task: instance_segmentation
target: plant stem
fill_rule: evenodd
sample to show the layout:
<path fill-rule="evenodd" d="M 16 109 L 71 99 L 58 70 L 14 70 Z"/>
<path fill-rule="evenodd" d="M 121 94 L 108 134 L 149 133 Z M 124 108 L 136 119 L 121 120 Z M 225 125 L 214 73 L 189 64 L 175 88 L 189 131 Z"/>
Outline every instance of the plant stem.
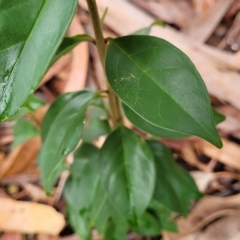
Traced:
<path fill-rule="evenodd" d="M 94 30 L 96 41 L 96 45 L 100 58 L 100 59 L 104 72 L 105 73 L 105 61 L 106 50 L 105 41 L 103 37 L 102 29 L 98 11 L 96 1 L 94 0 L 87 0 L 88 7 L 92 22 Z M 108 93 L 108 97 L 110 108 L 110 114 L 112 122 L 114 128 L 118 126 L 118 125 L 122 123 L 122 116 L 120 106 L 119 98 L 116 96 L 108 82 L 107 77 L 106 78 L 106 73 L 105 76 L 107 86 L 109 94 Z"/>

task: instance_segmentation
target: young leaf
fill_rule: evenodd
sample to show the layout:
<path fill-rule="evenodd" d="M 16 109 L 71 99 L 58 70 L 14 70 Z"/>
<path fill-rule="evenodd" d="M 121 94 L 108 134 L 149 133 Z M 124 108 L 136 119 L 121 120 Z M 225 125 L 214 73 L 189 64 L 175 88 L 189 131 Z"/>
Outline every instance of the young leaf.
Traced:
<path fill-rule="evenodd" d="M 40 135 L 40 133 L 36 127 L 29 121 L 24 119 L 20 119 L 16 124 L 14 127 L 14 141 L 11 146 L 12 149 L 19 145 L 20 144 L 36 136 Z"/>
<path fill-rule="evenodd" d="M 134 219 L 142 214 L 146 208 L 152 196 L 155 182 L 155 169 L 153 156 L 147 144 L 142 140 L 132 131 L 122 126 L 120 126 L 109 135 L 102 148 L 100 151 L 100 156 L 99 160 L 100 164 L 100 176 L 108 197 L 115 208 L 125 216 L 127 216 L 131 219 Z"/>
<path fill-rule="evenodd" d="M 171 130 L 159 127 L 148 122 L 144 119 L 139 116 L 139 115 L 129 108 L 126 104 L 122 103 L 122 106 L 125 114 L 128 119 L 138 128 L 146 132 L 155 136 L 166 138 L 174 138 L 172 139 L 178 138 L 176 139 L 180 138 L 189 137 L 189 135 L 184 134 Z"/>
<path fill-rule="evenodd" d="M 47 69 L 51 60 L 69 25 L 76 8 L 77 0 L 27 0 L 19 0 L 17 1 L 0 1 L 0 20 L 1 24 L 0 33 L 1 38 L 0 43 L 0 64 L 1 68 L 0 75 L 0 121 L 5 119 L 15 114 L 37 87 L 43 75 Z"/>
<path fill-rule="evenodd" d="M 52 65 L 55 61 L 56 61 L 62 56 L 68 53 L 69 52 L 80 43 L 85 41 L 92 42 L 95 40 L 90 36 L 86 34 L 81 34 L 83 35 L 77 35 L 73 37 L 65 37 L 59 47 L 56 53 L 51 62 Z"/>
<path fill-rule="evenodd" d="M 139 29 L 141 30 L 136 31 L 130 35 L 149 35 L 151 31 L 152 26 L 151 25 L 145 28 Z"/>
<path fill-rule="evenodd" d="M 104 22 L 108 12 L 108 7 L 106 7 L 102 16 L 100 20 L 101 26 L 103 26 Z"/>
<path fill-rule="evenodd" d="M 98 166 L 99 149 L 92 145 L 87 143 L 83 143 L 76 151 L 74 155 L 74 161 L 70 168 L 70 176 L 68 179 L 64 188 L 64 194 L 67 201 L 69 211 L 68 214 L 71 221 L 72 218 L 71 224 L 74 229 L 82 239 L 89 239 L 90 235 L 90 229 L 92 208 L 96 192 L 97 186 L 99 181 Z"/>
<path fill-rule="evenodd" d="M 169 149 L 159 142 L 151 140 L 153 141 L 147 141 L 153 153 L 155 158 L 155 162 L 156 166 L 157 176 L 154 198 L 162 204 L 167 207 L 171 210 L 179 213 L 186 216 L 189 210 L 189 206 L 192 199 L 198 199 L 202 197 L 202 195 L 199 191 L 194 181 L 188 172 L 184 169 L 177 165 Z"/>
<path fill-rule="evenodd" d="M 92 99 L 96 96 L 95 92 L 88 90 L 83 90 L 83 91 L 72 93 L 68 93 L 61 96 L 52 104 L 44 119 L 42 129 L 42 137 L 43 145 L 40 151 L 38 158 L 38 163 L 41 170 L 41 180 L 44 188 L 49 194 L 59 175 L 64 168 L 63 161 L 68 154 L 73 151 L 79 141 L 81 137 L 86 111 L 86 110 Z"/>
<path fill-rule="evenodd" d="M 111 40 L 107 51 L 106 60 L 106 73 L 111 87 L 124 103 L 144 119 L 156 126 L 175 131 L 184 134 L 200 136 L 218 147 L 222 147 L 221 140 L 214 125 L 209 97 L 206 88 L 202 79 L 195 67 L 185 54 L 171 44 L 162 39 L 150 36 L 126 36 Z"/>
<path fill-rule="evenodd" d="M 25 108 L 29 109 L 29 111 L 34 111 L 45 104 L 43 101 L 33 94 L 32 94 L 24 105 Z"/>
<path fill-rule="evenodd" d="M 139 29 L 141 30 L 136 31 L 130 35 L 149 35 L 153 26 L 157 25 L 163 27 L 166 25 L 162 22 L 163 21 L 157 20 L 155 21 L 149 26 L 145 28 Z"/>

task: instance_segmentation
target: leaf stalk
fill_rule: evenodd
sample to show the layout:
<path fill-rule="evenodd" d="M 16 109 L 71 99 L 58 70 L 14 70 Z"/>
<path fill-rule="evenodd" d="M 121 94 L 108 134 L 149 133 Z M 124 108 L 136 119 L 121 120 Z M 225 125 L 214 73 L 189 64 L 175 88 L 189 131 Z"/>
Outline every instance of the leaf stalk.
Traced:
<path fill-rule="evenodd" d="M 101 64 L 103 68 L 105 76 L 106 83 L 108 91 L 108 97 L 110 108 L 110 114 L 112 122 L 113 127 L 115 128 L 120 124 L 122 123 L 122 117 L 119 98 L 116 96 L 108 82 L 105 71 L 105 61 L 106 49 L 105 40 L 103 36 L 101 22 L 99 16 L 97 5 L 95 0 L 87 0 L 88 7 L 93 26 L 95 35 L 96 42 L 96 46 L 100 57 Z"/>

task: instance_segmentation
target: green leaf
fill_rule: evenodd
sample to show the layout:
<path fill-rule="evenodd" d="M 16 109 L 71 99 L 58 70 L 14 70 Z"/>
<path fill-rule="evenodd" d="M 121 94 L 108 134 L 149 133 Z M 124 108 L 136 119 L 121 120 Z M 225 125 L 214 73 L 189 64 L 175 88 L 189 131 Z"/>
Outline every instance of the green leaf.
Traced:
<path fill-rule="evenodd" d="M 152 124 L 148 122 L 142 118 L 136 113 L 132 110 L 125 104 L 123 102 L 122 106 L 125 114 L 128 119 L 138 128 L 146 132 L 155 136 L 166 138 L 174 138 L 172 139 L 178 138 L 176 139 L 180 138 L 189 137 L 189 135 L 179 133 L 179 132 L 174 131 L 167 129 L 162 128 Z"/>
<path fill-rule="evenodd" d="M 82 239 L 90 239 L 90 229 L 92 209 L 93 204 L 99 180 L 98 165 L 99 149 L 92 145 L 87 143 L 83 143 L 76 151 L 74 155 L 74 161 L 70 168 L 70 176 L 68 179 L 64 188 L 64 194 L 67 201 L 68 208 L 70 209 L 69 214 L 69 219 L 76 219 L 70 223 L 74 229 Z"/>
<path fill-rule="evenodd" d="M 22 107 L 17 113 L 7 119 L 7 121 L 11 122 L 12 121 L 17 121 L 23 117 L 29 112 L 31 111 L 27 108 L 26 107 Z"/>
<path fill-rule="evenodd" d="M 202 197 L 202 195 L 199 191 L 194 181 L 188 172 L 177 164 L 173 158 L 171 151 L 161 143 L 156 141 L 150 140 L 148 143 L 154 155 L 155 159 L 156 168 L 157 174 L 156 186 L 154 196 L 154 198 L 162 204 L 167 207 L 171 210 L 179 213 L 185 216 L 188 214 L 190 204 L 192 200 L 198 199 Z"/>
<path fill-rule="evenodd" d="M 150 134 L 154 136 L 156 136 L 164 138 L 176 139 L 188 137 L 191 135 L 183 134 L 170 130 L 159 127 L 148 122 L 142 118 L 136 113 L 127 106 L 126 104 L 122 103 L 122 105 L 124 112 L 126 116 L 135 126 L 141 130 Z M 213 117 L 215 125 L 216 125 L 225 120 L 225 116 L 219 113 L 213 108 L 212 107 L 213 113 Z"/>
<path fill-rule="evenodd" d="M 80 236 L 82 240 L 91 240 L 91 235 L 89 230 L 89 226 L 87 226 L 84 218 L 83 218 L 81 213 L 79 212 L 73 207 L 69 205 L 68 206 L 67 210 L 68 214 L 68 220 L 70 224 L 73 228 L 76 233 Z"/>
<path fill-rule="evenodd" d="M 86 34 L 81 34 L 83 35 L 77 35 L 73 37 L 65 37 L 57 50 L 57 51 L 51 62 L 52 65 L 55 61 L 56 61 L 62 56 L 66 54 L 72 50 L 80 43 L 83 42 L 92 42 L 95 40 L 92 37 Z"/>
<path fill-rule="evenodd" d="M 25 106 L 28 110 L 29 108 L 29 111 L 34 111 L 45 104 L 43 101 L 33 94 L 32 94 L 24 105 L 24 108 Z"/>
<path fill-rule="evenodd" d="M 155 236 L 160 235 L 161 229 L 159 225 L 158 220 L 154 215 L 147 211 L 143 213 L 138 222 L 138 228 L 136 229 L 133 228 L 133 230 L 141 235 L 146 236 Z"/>
<path fill-rule="evenodd" d="M 70 168 L 70 175 L 71 177 L 67 180 L 65 189 L 64 193 L 68 203 L 69 204 L 80 210 L 84 209 L 86 210 L 90 208 L 93 202 L 98 183 L 99 177 L 98 165 L 99 149 L 92 145 L 88 143 L 82 143 L 82 145 L 75 151 L 74 156 L 74 161 Z M 84 193 L 84 196 L 79 193 Z"/>
<path fill-rule="evenodd" d="M 111 215 L 111 210 L 112 208 L 110 204 L 104 189 L 103 188 L 101 183 L 99 182 L 93 204 L 92 211 L 92 225 L 95 226 L 99 234 L 102 235 L 104 232 L 109 223 L 108 222 L 109 219 Z"/>
<path fill-rule="evenodd" d="M 106 7 L 104 11 L 102 18 L 101 16 L 100 23 L 102 27 L 103 25 L 108 12 L 108 7 Z"/>
<path fill-rule="evenodd" d="M 38 108 L 44 105 L 45 103 L 40 99 L 33 94 L 32 94 L 22 108 L 15 114 L 9 118 L 8 117 L 8 121 L 16 121 L 23 117 L 25 115 L 29 112 L 34 111 Z"/>
<path fill-rule="evenodd" d="M 100 136 L 105 135 L 109 133 L 111 129 L 109 125 L 108 118 L 105 111 L 102 109 L 98 107 L 96 107 L 90 106 L 89 113 L 90 114 L 86 114 L 89 116 L 89 120 L 86 123 L 83 130 L 83 134 L 82 137 L 83 141 L 88 142 L 90 142 L 99 138 Z"/>
<path fill-rule="evenodd" d="M 226 118 L 223 114 L 219 113 L 216 109 L 212 108 L 214 122 L 215 124 L 216 125 L 224 121 Z"/>
<path fill-rule="evenodd" d="M 132 35 L 149 35 L 153 26 L 157 25 L 163 27 L 166 25 L 162 22 L 163 21 L 157 20 L 155 21 L 149 26 L 145 28 L 143 28 L 131 34 Z"/>
<path fill-rule="evenodd" d="M 127 228 L 123 225 L 116 224 L 114 221 L 111 221 L 106 230 L 105 237 L 104 235 L 104 240 L 125 240 L 126 238 L 127 232 Z"/>
<path fill-rule="evenodd" d="M 141 30 L 136 31 L 130 35 L 149 35 L 151 31 L 152 26 L 151 25 L 145 28 L 139 29 Z"/>
<path fill-rule="evenodd" d="M 0 121 L 6 119 L 10 116 L 14 115 L 36 89 L 49 64 L 69 25 L 76 8 L 77 0 L 17 0 L 0 1 L 0 20 L 1 24 L 0 33 L 1 37 L 0 44 L 0 64 L 1 68 L 0 75 Z"/>
<path fill-rule="evenodd" d="M 122 126 L 120 126 L 109 135 L 102 148 L 100 151 L 100 156 L 99 160 L 100 164 L 100 176 L 109 199 L 115 208 L 125 216 L 130 219 L 134 219 L 142 214 L 146 208 L 152 196 L 155 182 L 155 169 L 153 156 L 147 144 L 142 140 L 132 131 Z"/>
<path fill-rule="evenodd" d="M 40 135 L 40 133 L 36 127 L 29 121 L 24 119 L 20 119 L 15 125 L 13 131 L 14 129 L 14 141 L 11 146 L 12 149 L 30 139 L 36 136 Z"/>
<path fill-rule="evenodd" d="M 151 212 L 155 212 L 154 213 L 158 219 L 159 224 L 161 229 L 163 229 L 172 232 L 177 232 L 178 230 L 175 222 L 171 220 L 171 210 L 170 210 L 165 206 L 161 204 L 157 201 L 156 200 L 152 200 L 152 201 L 150 204 L 149 208 Z"/>
<path fill-rule="evenodd" d="M 39 154 L 38 159 L 39 166 L 41 170 L 41 177 L 42 185 L 49 194 L 55 182 L 59 175 L 64 169 L 64 165 L 63 161 L 68 154 L 72 152 L 78 143 L 81 137 L 86 111 L 86 110 L 92 99 L 95 99 L 96 93 L 90 90 L 84 90 L 78 92 L 65 94 L 59 97 L 51 106 L 44 119 L 42 129 L 42 139 L 43 145 L 41 149 Z"/>
<path fill-rule="evenodd" d="M 107 51 L 106 60 L 106 73 L 110 84 L 114 91 L 124 103 L 144 119 L 149 122 L 159 127 L 175 131 L 184 134 L 200 136 L 218 147 L 222 147 L 221 140 L 214 125 L 209 97 L 206 88 L 202 79 L 195 67 L 185 54 L 171 44 L 162 39 L 150 36 L 126 36 L 111 40 Z"/>

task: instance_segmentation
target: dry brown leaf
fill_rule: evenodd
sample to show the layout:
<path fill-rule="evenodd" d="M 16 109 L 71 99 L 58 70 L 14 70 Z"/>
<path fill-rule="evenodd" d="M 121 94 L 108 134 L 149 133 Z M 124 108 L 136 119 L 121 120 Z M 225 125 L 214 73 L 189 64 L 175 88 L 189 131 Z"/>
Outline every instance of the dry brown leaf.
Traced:
<path fill-rule="evenodd" d="M 214 173 L 201 171 L 191 171 L 190 173 L 193 178 L 194 179 L 196 184 L 198 187 L 198 188 L 201 192 L 205 192 L 208 187 L 210 183 L 214 178 Z"/>
<path fill-rule="evenodd" d="M 67 236 L 66 236 L 59 239 L 60 240 L 82 240 L 75 234 Z"/>
<path fill-rule="evenodd" d="M 22 240 L 23 238 L 21 233 L 4 233 L 0 238 L 0 240 Z"/>
<path fill-rule="evenodd" d="M 185 144 L 185 146 L 180 150 L 182 150 L 181 152 L 185 161 L 190 165 L 196 167 L 201 170 L 205 171 L 209 171 L 207 165 L 203 164 L 198 158 L 195 152 L 194 151 L 193 146 L 189 144 Z"/>
<path fill-rule="evenodd" d="M 192 211 L 189 215 L 187 219 L 182 217 L 177 219 L 177 223 L 179 231 L 180 232 L 176 234 L 170 233 L 166 233 L 168 239 L 173 240 L 179 239 L 181 237 L 193 232 L 202 228 L 217 218 L 225 216 L 236 215 L 240 216 L 240 203 L 239 205 L 240 199 L 240 194 L 234 196 L 223 198 L 215 197 L 211 196 L 207 196 L 198 202 Z"/>
<path fill-rule="evenodd" d="M 205 42 L 211 35 L 227 11 L 234 0 L 219 0 L 210 8 L 205 13 L 200 15 L 198 18 L 194 19 L 191 21 L 189 21 L 189 24 L 185 25 L 187 27 L 184 27 L 183 32 L 184 33 L 193 39 L 197 42 Z"/>
<path fill-rule="evenodd" d="M 192 9 L 190 5 L 183 1 L 168 0 L 164 0 L 159 2 L 149 1 L 146 4 L 146 0 L 130 0 L 133 2 L 138 6 L 144 9 L 148 12 L 155 16 L 156 18 L 168 23 L 174 24 L 182 28 L 183 27 L 185 26 L 189 19 L 193 19 L 195 16 L 194 10 Z"/>
<path fill-rule="evenodd" d="M 44 234 L 38 234 L 37 239 L 38 240 L 58 240 L 61 239 L 57 236 L 55 236 Z"/>
<path fill-rule="evenodd" d="M 216 2 L 216 0 L 192 0 L 193 4 L 195 9 L 198 14 L 201 14 L 207 11 L 212 7 L 213 7 Z"/>
<path fill-rule="evenodd" d="M 39 86 L 41 86 L 60 72 L 71 62 L 71 58 L 72 59 L 70 54 L 68 54 L 63 56 L 53 64 L 47 72 L 40 83 Z"/>
<path fill-rule="evenodd" d="M 36 137 L 29 140 L 21 145 L 17 146 L 6 158 L 2 163 L 0 169 L 0 178 L 4 178 L 20 172 L 23 171 L 33 164 L 34 161 L 41 144 L 40 137 Z"/>
<path fill-rule="evenodd" d="M 237 138 L 240 138 L 240 123 L 239 125 L 240 119 L 240 111 L 234 107 L 230 105 L 224 105 L 222 106 L 217 108 L 217 112 L 218 111 L 224 115 L 225 115 L 226 118 L 225 121 L 224 121 L 217 125 L 217 128 L 223 133 L 228 135 L 231 134 Z"/>
<path fill-rule="evenodd" d="M 12 141 L 13 143 L 14 137 L 13 135 L 7 135 L 5 136 L 1 136 L 0 143 L 0 145 L 3 145 L 10 144 Z"/>
<path fill-rule="evenodd" d="M 240 216 L 230 216 L 228 217 L 224 217 L 208 225 L 204 231 L 199 231 L 192 233 L 180 238 L 177 239 L 180 240 L 229 240 L 239 240 L 240 234 Z"/>
<path fill-rule="evenodd" d="M 1 151 L 0 152 L 0 167 L 2 163 L 5 158 L 5 153 Z"/>
<path fill-rule="evenodd" d="M 34 201 L 40 201 L 47 202 L 50 198 L 46 196 L 45 190 L 44 192 L 40 187 L 39 187 L 33 184 L 25 182 L 22 182 L 20 183 L 22 187 L 26 190 L 29 195 L 33 200 Z"/>
<path fill-rule="evenodd" d="M 49 206 L 37 203 L 18 201 L 13 200 L 4 198 L 0 198 L 0 231 L 14 231 L 31 234 L 36 233 L 41 233 L 53 235 L 58 235 L 63 228 L 65 224 L 64 216 L 60 213 L 59 213 L 53 208 Z"/>
<path fill-rule="evenodd" d="M 235 235 L 239 233 L 240 229 L 240 216 L 228 216 L 230 217 L 225 217 L 209 225 L 204 232 L 199 235 L 196 239 L 197 240 L 206 240 L 204 239 L 212 240 L 216 240 L 214 239 L 221 240 L 227 240 L 231 239 Z"/>
<path fill-rule="evenodd" d="M 196 143 L 196 146 L 198 150 L 207 156 L 211 158 L 213 158 L 226 165 L 235 169 L 240 170 L 240 146 L 226 139 L 222 139 L 223 144 L 223 148 L 222 149 L 218 149 L 209 143 L 205 141 L 200 141 Z"/>
<path fill-rule="evenodd" d="M 44 118 L 49 108 L 49 105 L 45 105 L 43 106 L 38 108 L 34 113 L 35 118 L 38 123 L 38 125 L 40 125 L 41 127 Z"/>
<path fill-rule="evenodd" d="M 70 74 L 63 91 L 66 92 L 70 92 L 80 90 L 84 88 L 86 84 L 87 73 L 88 69 L 89 58 L 88 43 L 82 43 L 77 46 L 74 49 L 72 53 L 72 60 Z M 69 31 L 69 36 L 72 36 L 80 34 L 85 34 L 85 31 L 83 27 L 80 22 L 79 18 L 75 15 L 70 26 Z"/>

